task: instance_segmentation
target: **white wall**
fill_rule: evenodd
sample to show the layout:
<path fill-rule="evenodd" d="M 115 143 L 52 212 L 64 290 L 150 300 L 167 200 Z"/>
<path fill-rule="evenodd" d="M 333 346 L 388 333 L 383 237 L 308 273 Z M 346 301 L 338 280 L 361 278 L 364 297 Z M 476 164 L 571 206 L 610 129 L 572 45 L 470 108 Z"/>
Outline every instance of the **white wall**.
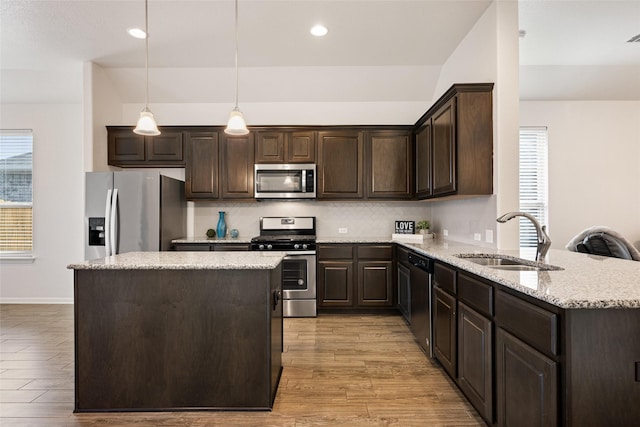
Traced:
<path fill-rule="evenodd" d="M 587 227 L 598 225 L 608 226 L 619 232 L 640 248 L 640 101 L 527 101 L 520 104 L 520 126 L 547 126 L 549 145 L 549 231 L 553 248 L 562 248 L 574 236 Z"/>
<path fill-rule="evenodd" d="M 503 211 L 506 206 L 517 206 L 518 195 L 517 191 L 518 101 L 518 15 L 517 2 L 493 2 L 443 66 L 438 84 L 437 94 L 441 94 L 454 83 L 467 82 L 494 82 L 493 112 L 494 128 L 494 196 L 470 199 L 437 202 L 433 204 L 434 231 L 439 234 L 446 228 L 451 239 L 478 244 L 508 248 L 517 246 L 517 230 L 498 228 L 495 220 L 498 215 L 498 210 Z M 493 233 L 493 242 L 486 241 L 486 229 Z M 475 233 L 480 233 L 482 242 L 474 241 Z M 516 186 L 512 185 L 515 178 Z"/>
<path fill-rule="evenodd" d="M 83 114 L 85 149 L 84 164 L 84 171 L 108 171 L 107 131 L 105 125 L 119 124 L 122 120 L 121 108 L 122 102 L 116 89 L 107 72 L 100 66 L 91 62 L 85 62 L 83 66 Z M 139 110 L 137 115 L 133 116 L 128 123 L 135 123 L 139 114 Z"/>
<path fill-rule="evenodd" d="M 83 257 L 83 151 L 82 104 L 5 104 L 0 106 L 1 128 L 14 128 L 33 129 L 34 143 L 33 169 L 34 254 L 36 258 L 33 263 L 20 263 L 5 261 L 0 265 L 0 303 L 23 303 L 58 302 L 69 303 L 73 301 L 73 273 L 65 268 L 69 263 L 81 261 Z"/>

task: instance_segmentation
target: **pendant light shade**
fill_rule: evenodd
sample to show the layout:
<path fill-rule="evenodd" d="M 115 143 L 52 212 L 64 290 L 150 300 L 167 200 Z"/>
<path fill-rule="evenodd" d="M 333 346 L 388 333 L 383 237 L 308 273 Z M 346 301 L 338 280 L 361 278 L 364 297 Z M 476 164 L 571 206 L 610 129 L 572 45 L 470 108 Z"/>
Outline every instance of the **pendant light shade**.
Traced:
<path fill-rule="evenodd" d="M 149 36 L 148 27 L 148 0 L 145 0 L 145 35 L 146 33 L 145 42 L 145 71 L 146 75 L 145 88 L 145 106 L 140 114 L 136 127 L 133 132 L 140 135 L 151 136 L 161 135 L 152 112 L 148 108 L 148 43 Z"/>
<path fill-rule="evenodd" d="M 133 132 L 140 135 L 151 136 L 161 135 L 152 112 L 151 113 L 146 106 L 141 113 L 137 123 L 136 127 Z"/>
<path fill-rule="evenodd" d="M 236 77 L 235 100 L 235 107 L 230 114 L 227 126 L 224 132 L 230 135 L 247 135 L 249 132 L 242 113 L 239 109 L 238 104 L 238 85 L 239 87 L 238 78 L 238 0 L 235 0 L 235 71 Z"/>
<path fill-rule="evenodd" d="M 237 106 L 232 111 L 229 118 L 226 129 L 225 128 L 225 133 L 232 135 L 247 135 L 249 132 L 241 111 L 240 111 Z"/>

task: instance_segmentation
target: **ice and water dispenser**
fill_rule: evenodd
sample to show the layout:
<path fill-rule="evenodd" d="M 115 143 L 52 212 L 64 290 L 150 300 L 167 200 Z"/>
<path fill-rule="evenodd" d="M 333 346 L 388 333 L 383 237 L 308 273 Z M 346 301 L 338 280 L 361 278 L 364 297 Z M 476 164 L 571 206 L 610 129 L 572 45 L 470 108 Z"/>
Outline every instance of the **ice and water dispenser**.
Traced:
<path fill-rule="evenodd" d="M 88 227 L 89 225 L 89 233 L 88 231 L 89 246 L 105 246 L 105 217 L 90 217 Z"/>

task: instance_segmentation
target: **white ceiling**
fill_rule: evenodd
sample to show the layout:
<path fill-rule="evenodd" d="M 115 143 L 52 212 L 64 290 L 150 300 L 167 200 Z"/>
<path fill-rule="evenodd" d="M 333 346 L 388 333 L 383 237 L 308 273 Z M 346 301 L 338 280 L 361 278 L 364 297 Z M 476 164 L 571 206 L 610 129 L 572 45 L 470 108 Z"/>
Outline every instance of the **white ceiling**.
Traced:
<path fill-rule="evenodd" d="M 307 69 L 313 76 L 322 67 L 330 67 L 333 81 L 340 80 L 340 70 L 345 70 L 344 79 L 354 79 L 360 66 L 370 70 L 399 70 L 401 78 L 418 79 L 421 72 L 430 80 L 435 80 L 439 68 L 490 4 L 491 0 L 314 0 L 277 1 L 267 0 L 239 0 L 239 67 L 275 76 L 281 68 L 283 80 L 288 74 Z M 0 74 L 3 102 L 35 102 L 38 96 L 65 99 L 81 98 L 82 62 L 92 61 L 109 70 L 125 100 L 131 88 L 129 76 L 139 76 L 144 63 L 144 42 L 127 36 L 126 28 L 144 25 L 144 1 L 137 0 L 2 0 L 0 4 Z M 624 43 L 640 31 L 640 0 L 612 1 L 520 0 L 520 27 L 528 33 L 521 41 L 521 99 L 640 99 L 640 43 Z M 163 101 L 181 93 L 177 69 L 189 69 L 189 75 L 207 74 L 207 69 L 217 69 L 209 74 L 227 78 L 234 61 L 233 0 L 149 0 L 149 62 L 164 84 L 168 84 Z M 394 86 L 384 87 L 385 72 L 380 72 L 380 84 L 368 89 L 367 98 L 382 101 L 399 96 Z M 329 34 L 319 40 L 308 33 L 309 28 L 318 21 L 328 26 Z M 430 101 L 431 92 L 423 89 L 418 97 Z M 308 93 L 310 102 L 322 98 L 321 93 Z M 326 91 L 327 84 L 320 83 L 314 92 Z M 296 87 L 295 97 L 304 99 L 305 93 Z M 245 99 L 252 96 L 245 86 Z"/>

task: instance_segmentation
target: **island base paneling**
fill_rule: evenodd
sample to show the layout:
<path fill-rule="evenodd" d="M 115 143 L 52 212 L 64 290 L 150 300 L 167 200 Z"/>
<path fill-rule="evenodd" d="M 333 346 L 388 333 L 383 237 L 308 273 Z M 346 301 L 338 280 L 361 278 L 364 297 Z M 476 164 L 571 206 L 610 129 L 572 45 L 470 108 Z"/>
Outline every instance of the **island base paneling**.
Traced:
<path fill-rule="evenodd" d="M 75 412 L 222 409 L 269 410 L 272 406 L 281 372 L 282 333 L 281 267 L 271 270 L 75 270 Z"/>

